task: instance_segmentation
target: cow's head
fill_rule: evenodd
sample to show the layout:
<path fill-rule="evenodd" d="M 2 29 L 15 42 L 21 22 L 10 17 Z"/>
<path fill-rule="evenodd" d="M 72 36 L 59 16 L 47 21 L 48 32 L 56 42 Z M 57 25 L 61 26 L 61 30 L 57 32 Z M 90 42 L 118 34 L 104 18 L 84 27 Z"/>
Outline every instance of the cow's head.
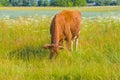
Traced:
<path fill-rule="evenodd" d="M 43 46 L 45 49 L 49 49 L 50 51 L 50 59 L 52 59 L 54 55 L 57 55 L 59 50 L 59 49 L 63 49 L 63 46 L 61 46 L 54 44 L 47 44 Z"/>

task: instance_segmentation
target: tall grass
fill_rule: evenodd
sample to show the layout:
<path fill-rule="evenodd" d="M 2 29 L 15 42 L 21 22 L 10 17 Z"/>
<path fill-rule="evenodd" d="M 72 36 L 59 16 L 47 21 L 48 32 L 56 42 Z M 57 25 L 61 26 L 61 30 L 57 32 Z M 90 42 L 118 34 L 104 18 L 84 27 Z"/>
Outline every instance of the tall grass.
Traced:
<path fill-rule="evenodd" d="M 43 44 L 50 43 L 49 24 L 50 26 L 51 17 L 43 18 L 36 16 L 32 17 L 23 17 L 15 19 L 3 18 L 5 19 L 0 19 L 0 80 L 119 80 L 120 78 L 120 36 L 119 38 L 120 32 L 120 21 L 119 16 L 115 16 L 102 18 L 101 17 L 91 18 L 83 18 L 81 32 L 79 40 L 79 47 L 77 51 L 74 51 L 70 52 L 66 50 L 62 50 L 57 58 L 51 61 L 48 57 L 49 57 L 49 51 L 42 48 Z"/>

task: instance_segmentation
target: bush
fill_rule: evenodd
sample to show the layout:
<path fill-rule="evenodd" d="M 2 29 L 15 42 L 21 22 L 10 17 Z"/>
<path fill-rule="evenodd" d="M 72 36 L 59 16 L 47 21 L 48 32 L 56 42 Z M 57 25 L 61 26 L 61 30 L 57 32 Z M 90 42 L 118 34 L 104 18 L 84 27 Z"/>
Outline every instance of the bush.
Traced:
<path fill-rule="evenodd" d="M 1 2 L 0 6 L 10 6 L 10 4 L 8 0 L 1 0 Z"/>

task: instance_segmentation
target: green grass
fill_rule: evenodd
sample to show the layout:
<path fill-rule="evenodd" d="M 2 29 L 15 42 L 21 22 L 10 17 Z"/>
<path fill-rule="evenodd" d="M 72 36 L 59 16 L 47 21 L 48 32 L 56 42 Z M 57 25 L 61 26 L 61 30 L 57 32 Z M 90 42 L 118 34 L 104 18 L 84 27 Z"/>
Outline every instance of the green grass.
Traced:
<path fill-rule="evenodd" d="M 0 19 L 0 80 L 119 80 L 120 78 L 120 39 L 119 34 L 120 36 L 120 21 L 119 16 L 115 16 L 102 18 L 103 17 L 89 18 L 83 18 L 81 32 L 79 40 L 79 46 L 78 51 L 74 51 L 70 52 L 66 50 L 64 50 L 60 51 L 59 56 L 55 59 L 51 61 L 50 59 L 49 61 L 49 51 L 42 48 L 43 45 L 50 42 L 49 26 L 52 18 L 50 17 L 43 18 L 36 16 L 32 17 L 29 17 L 13 19 L 6 18 Z"/>
<path fill-rule="evenodd" d="M 120 6 L 91 6 L 87 7 L 0 7 L 0 10 L 79 10 L 83 12 L 84 11 L 99 11 L 97 12 L 102 11 L 113 11 L 120 10 Z"/>

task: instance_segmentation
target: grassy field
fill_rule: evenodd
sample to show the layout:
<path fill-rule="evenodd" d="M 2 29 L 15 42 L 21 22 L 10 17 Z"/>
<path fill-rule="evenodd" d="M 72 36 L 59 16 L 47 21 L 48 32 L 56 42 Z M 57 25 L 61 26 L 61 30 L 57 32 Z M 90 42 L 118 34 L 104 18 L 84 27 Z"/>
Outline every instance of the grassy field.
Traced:
<path fill-rule="evenodd" d="M 113 11 L 120 10 L 120 6 L 101 6 L 103 7 L 99 6 L 95 6 L 97 7 L 92 6 L 90 7 L 0 7 L 0 10 L 71 10 L 71 9 L 75 10 L 79 10 L 83 12 L 84 11 L 99 11 L 97 12 L 102 11 L 106 11 L 104 12 L 109 11 Z"/>
<path fill-rule="evenodd" d="M 53 60 L 49 60 L 49 51 L 42 48 L 44 44 L 49 43 L 50 43 L 50 39 L 49 28 L 52 17 L 49 17 L 43 18 L 36 16 L 32 16 L 34 17 L 21 17 L 16 19 L 4 18 L 0 19 L 0 80 L 119 80 L 120 78 L 120 36 L 119 38 L 120 32 L 120 16 L 105 16 L 107 17 L 85 18 L 83 17 L 82 23 L 82 27 L 80 36 L 79 41 L 79 47 L 77 51 L 74 51 L 70 52 L 67 50 L 62 50 L 57 58 Z"/>

